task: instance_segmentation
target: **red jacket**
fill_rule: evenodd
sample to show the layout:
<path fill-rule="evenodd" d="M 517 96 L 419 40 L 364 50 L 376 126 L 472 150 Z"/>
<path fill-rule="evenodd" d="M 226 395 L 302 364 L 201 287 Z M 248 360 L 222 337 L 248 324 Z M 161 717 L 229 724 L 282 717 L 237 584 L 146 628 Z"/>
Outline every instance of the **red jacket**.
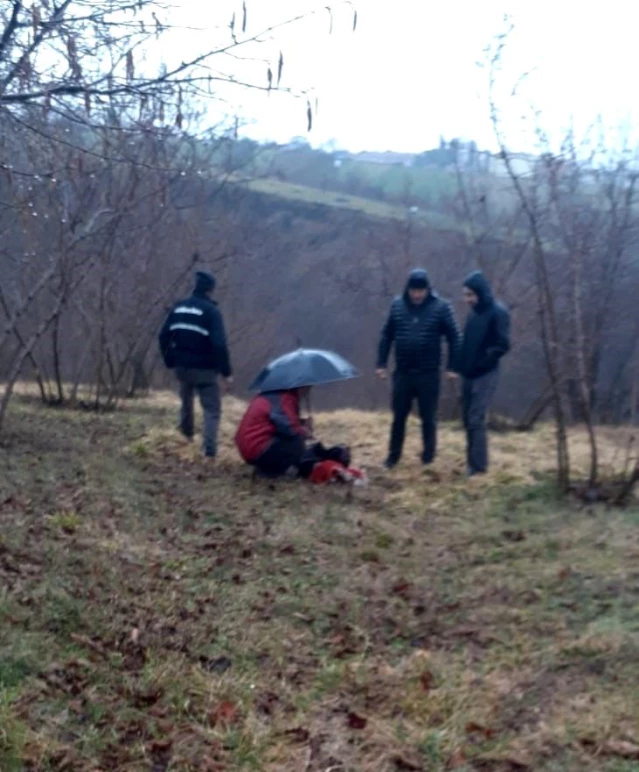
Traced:
<path fill-rule="evenodd" d="M 236 433 L 235 442 L 241 456 L 248 463 L 255 461 L 266 451 L 276 437 L 293 437 L 297 435 L 305 439 L 309 437 L 308 430 L 301 424 L 299 406 L 299 396 L 296 390 L 260 394 L 251 401 Z"/>

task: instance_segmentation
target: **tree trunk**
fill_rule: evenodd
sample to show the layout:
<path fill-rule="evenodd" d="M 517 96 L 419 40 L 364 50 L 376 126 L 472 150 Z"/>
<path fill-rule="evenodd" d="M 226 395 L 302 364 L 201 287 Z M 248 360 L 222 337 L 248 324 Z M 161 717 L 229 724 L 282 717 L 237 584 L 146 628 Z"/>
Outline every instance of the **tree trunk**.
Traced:
<path fill-rule="evenodd" d="M 598 448 L 592 413 L 592 390 L 589 383 L 587 362 L 586 341 L 584 331 L 581 290 L 582 254 L 580 250 L 576 250 L 573 255 L 573 309 L 576 341 L 575 350 L 577 365 L 579 394 L 583 418 L 587 428 L 590 450 L 590 466 L 588 480 L 588 484 L 591 489 L 596 486 L 598 474 Z"/>

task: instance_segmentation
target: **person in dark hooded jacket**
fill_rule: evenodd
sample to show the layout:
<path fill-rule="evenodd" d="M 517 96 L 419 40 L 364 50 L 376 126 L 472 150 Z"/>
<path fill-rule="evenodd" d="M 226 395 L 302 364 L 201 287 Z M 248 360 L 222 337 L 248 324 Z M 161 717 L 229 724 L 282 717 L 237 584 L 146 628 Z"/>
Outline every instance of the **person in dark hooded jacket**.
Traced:
<path fill-rule="evenodd" d="M 180 430 L 189 441 L 194 435 L 194 394 L 198 393 L 204 416 L 204 452 L 206 456 L 214 458 L 217 452 L 217 438 L 221 413 L 221 403 L 218 374 L 225 379 L 227 386 L 232 382 L 232 370 L 222 315 L 212 297 L 216 282 L 209 272 L 199 271 L 196 275 L 194 291 L 190 297 L 175 304 L 166 319 L 159 336 L 159 344 L 165 365 L 170 369 L 175 369 L 180 386 L 181 407 L 180 418 Z"/>
<path fill-rule="evenodd" d="M 469 477 L 485 473 L 488 468 L 488 445 L 486 427 L 486 415 L 498 383 L 500 359 L 510 350 L 510 315 L 506 308 L 494 300 L 489 283 L 479 270 L 469 275 L 464 283 L 464 298 L 471 309 L 465 325 L 459 361 L 459 370 L 463 378 L 463 405 L 464 421 L 467 437 L 467 466 Z"/>
<path fill-rule="evenodd" d="M 400 460 L 404 443 L 406 422 L 413 403 L 417 399 L 422 425 L 423 450 L 422 462 L 429 465 L 435 458 L 437 441 L 436 418 L 439 398 L 442 355 L 442 336 L 448 343 L 448 372 L 453 374 L 461 338 L 451 305 L 439 297 L 432 288 L 426 270 L 416 269 L 410 273 L 403 295 L 393 301 L 388 318 L 383 328 L 378 348 L 377 373 L 380 378 L 387 378 L 387 364 L 391 349 L 394 344 L 396 369 L 393 378 L 392 403 L 393 416 L 388 457 L 384 463 L 387 468 L 393 468 Z"/>

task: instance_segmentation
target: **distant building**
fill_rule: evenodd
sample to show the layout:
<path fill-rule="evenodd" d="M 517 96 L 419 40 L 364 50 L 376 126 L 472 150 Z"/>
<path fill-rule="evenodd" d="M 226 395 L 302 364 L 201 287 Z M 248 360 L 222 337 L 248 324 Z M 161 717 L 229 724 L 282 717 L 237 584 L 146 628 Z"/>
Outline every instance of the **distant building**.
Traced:
<path fill-rule="evenodd" d="M 362 162 L 383 165 L 400 165 L 406 167 L 411 167 L 417 155 L 408 153 L 398 153 L 390 151 L 382 152 L 376 152 L 364 151 L 351 156 L 351 159 L 357 162 Z"/>
<path fill-rule="evenodd" d="M 509 153 L 509 160 L 511 169 L 516 176 L 525 176 L 533 173 L 539 161 L 539 157 L 530 154 L 522 153 Z M 509 175 L 508 169 L 504 160 L 500 154 L 490 154 L 488 161 L 488 166 L 487 170 L 489 173 L 499 177 L 505 177 Z"/>

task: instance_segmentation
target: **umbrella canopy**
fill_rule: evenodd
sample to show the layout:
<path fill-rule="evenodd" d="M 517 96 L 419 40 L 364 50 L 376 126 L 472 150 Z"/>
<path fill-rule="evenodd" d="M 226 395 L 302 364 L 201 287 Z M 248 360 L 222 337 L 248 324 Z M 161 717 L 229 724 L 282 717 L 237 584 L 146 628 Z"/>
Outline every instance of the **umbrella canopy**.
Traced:
<path fill-rule="evenodd" d="M 359 373 L 348 361 L 333 352 L 313 349 L 298 349 L 272 361 L 263 369 L 250 386 L 251 390 L 262 392 L 277 391 L 316 385 L 345 380 L 357 377 Z"/>

